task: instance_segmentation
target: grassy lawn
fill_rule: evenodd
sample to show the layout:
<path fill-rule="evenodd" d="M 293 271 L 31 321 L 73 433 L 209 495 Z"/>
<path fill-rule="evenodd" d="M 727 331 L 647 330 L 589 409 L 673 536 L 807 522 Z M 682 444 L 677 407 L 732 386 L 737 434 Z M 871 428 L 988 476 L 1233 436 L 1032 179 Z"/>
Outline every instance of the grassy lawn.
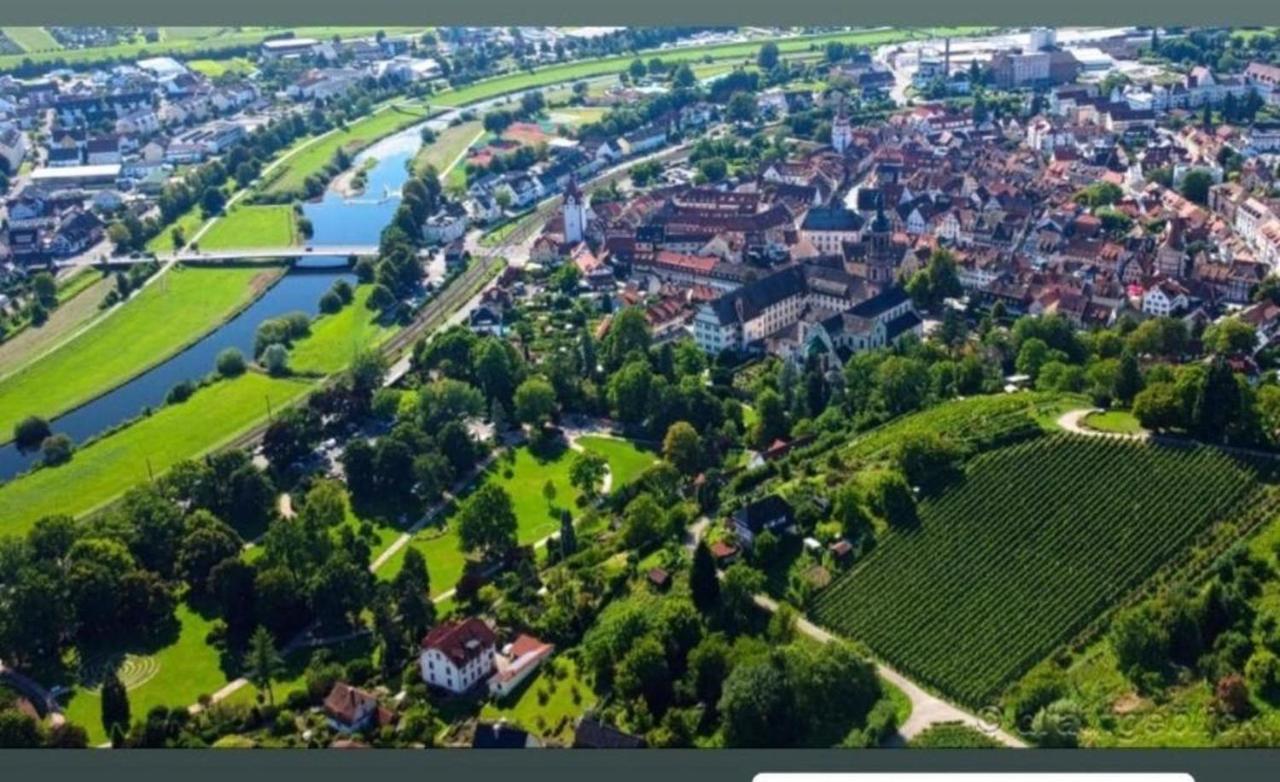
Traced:
<path fill-rule="evenodd" d="M 456 530 L 452 527 L 429 526 L 415 534 L 408 545 L 400 549 L 376 571 L 376 576 L 383 580 L 390 580 L 400 571 L 406 550 L 410 547 L 418 550 L 426 562 L 430 579 L 431 596 L 435 597 L 454 588 L 464 570 L 465 558 L 460 550 Z"/>
<path fill-rule="evenodd" d="M 26 415 L 36 414 L 49 418 L 85 402 L 154 366 L 193 342 L 263 293 L 283 271 L 283 267 L 236 267 L 196 269 L 178 266 L 154 281 L 95 327 L 85 330 L 51 352 L 0 381 L 0 438 L 10 438 L 13 426 Z"/>
<path fill-rule="evenodd" d="M 1084 417 L 1081 423 L 1087 428 L 1107 433 L 1126 434 L 1140 434 L 1143 430 L 1138 420 L 1127 410 L 1109 410 L 1104 412 L 1094 412 Z"/>
<path fill-rule="evenodd" d="M 268 400 L 275 411 L 313 387 L 310 383 L 294 380 L 278 379 L 252 372 L 232 380 L 218 382 L 200 390 L 183 404 L 166 406 L 124 428 L 78 449 L 70 462 L 55 468 L 40 469 L 0 486 L 0 516 L 3 532 L 23 535 L 38 518 L 53 514 L 81 515 L 111 501 L 133 485 L 148 479 L 149 473 L 159 476 L 178 462 L 207 453 L 266 417 Z"/>
<path fill-rule="evenodd" d="M 86 270 L 61 283 L 58 291 L 59 305 L 42 325 L 35 326 L 28 323 L 12 330 L 0 346 L 0 366 L 12 371 L 43 354 L 100 313 L 98 305 L 115 285 L 113 278 L 105 277 L 92 270 Z"/>
<path fill-rule="evenodd" d="M 153 253 L 173 252 L 181 248 L 174 245 L 172 232 L 175 227 L 181 228 L 187 242 L 193 238 L 206 221 L 202 208 L 196 204 L 179 216 L 172 222 L 166 225 L 163 230 L 148 241 L 145 246 L 146 250 Z"/>
<path fill-rule="evenodd" d="M 419 107 L 405 107 L 394 105 L 369 115 L 339 131 L 332 133 L 317 140 L 308 139 L 300 143 L 299 151 L 292 155 L 269 175 L 270 180 L 264 188 L 264 194 L 273 195 L 301 192 L 306 179 L 325 168 L 339 149 L 344 149 L 351 155 L 385 136 L 425 119 L 428 113 Z"/>
<path fill-rule="evenodd" d="M 212 79 L 223 75 L 227 73 L 246 74 L 255 70 L 253 65 L 247 58 L 238 57 L 227 59 L 207 59 L 189 60 L 184 64 L 190 69 Z"/>
<path fill-rule="evenodd" d="M 566 448 L 554 452 L 548 456 L 533 453 L 528 447 L 520 447 L 494 463 L 485 479 L 495 482 L 510 494 L 518 521 L 518 538 L 521 545 L 531 544 L 559 529 L 559 511 L 563 509 L 575 510 L 580 492 L 569 483 L 569 472 L 575 453 Z M 550 505 L 554 505 L 555 513 L 550 512 L 549 504 L 543 493 L 544 487 L 549 480 L 555 488 L 555 496 Z"/>
<path fill-rule="evenodd" d="M 62 45 L 43 27 L 36 27 L 4 26 L 3 31 L 4 35 L 27 52 L 52 51 L 62 50 Z"/>
<path fill-rule="evenodd" d="M 588 436 L 579 438 L 578 442 L 586 449 L 604 456 L 608 462 L 612 476 L 612 487 L 616 489 L 632 481 L 657 461 L 657 455 L 650 451 L 644 450 L 631 441 L 610 437 Z"/>
<path fill-rule="evenodd" d="M 549 120 L 556 125 L 564 124 L 573 127 L 584 124 L 600 121 L 608 110 L 604 107 L 570 107 L 556 109 L 549 111 Z"/>
<path fill-rule="evenodd" d="M 594 705 L 595 697 L 590 686 L 584 681 L 572 659 L 561 654 L 549 660 L 510 696 L 499 703 L 486 703 L 481 710 L 480 719 L 494 721 L 504 719 L 545 738 L 554 740 L 566 746 L 572 743 L 574 724 L 579 716 Z M 562 674 L 561 679 L 554 676 L 549 668 L 553 664 Z M 546 703 L 540 702 L 540 692 Z"/>
<path fill-rule="evenodd" d="M 176 638 L 172 643 L 159 649 L 150 649 L 143 646 L 126 646 L 94 659 L 95 663 L 119 655 L 128 655 L 121 669 L 121 676 L 128 690 L 132 719 L 144 719 L 147 712 L 155 706 L 181 707 L 195 703 L 201 694 L 211 694 L 223 686 L 228 678 L 222 669 L 219 652 L 207 644 L 205 639 L 212 627 L 213 621 L 198 614 L 185 603 L 180 603 L 175 613 L 180 625 Z M 64 709 L 68 721 L 82 726 L 88 732 L 91 746 L 109 741 L 101 723 L 101 702 L 97 681 L 86 681 L 92 688 L 77 688 Z"/>
<path fill-rule="evenodd" d="M 291 205 L 271 205 L 267 206 L 236 206 L 227 214 L 217 219 L 198 242 L 202 250 L 222 250 L 236 248 L 270 248 L 291 246 L 298 243 L 295 214 Z"/>
<path fill-rule="evenodd" d="M 307 374 L 330 374 L 344 369 L 358 352 L 380 345 L 398 330 L 398 326 L 380 323 L 377 314 L 367 308 L 366 303 L 373 285 L 361 285 L 356 288 L 353 301 L 337 313 L 321 316 L 312 324 L 310 335 L 296 343 L 291 352 L 289 366 L 295 372 Z"/>
<path fill-rule="evenodd" d="M 420 171 L 428 165 L 433 165 L 442 175 L 476 139 L 483 132 L 479 120 L 460 124 L 441 131 L 434 142 L 423 147 L 416 156 L 414 163 L 415 170 Z"/>

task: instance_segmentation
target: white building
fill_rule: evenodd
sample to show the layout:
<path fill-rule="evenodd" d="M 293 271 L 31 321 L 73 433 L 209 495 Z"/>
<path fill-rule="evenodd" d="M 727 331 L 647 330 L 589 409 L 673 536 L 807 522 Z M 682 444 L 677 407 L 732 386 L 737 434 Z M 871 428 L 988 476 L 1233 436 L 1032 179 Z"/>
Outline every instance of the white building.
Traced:
<path fill-rule="evenodd" d="M 472 617 L 458 622 L 446 622 L 434 627 L 421 642 L 420 667 L 424 682 L 456 694 L 466 692 L 478 683 L 490 677 L 495 667 L 496 635 L 481 619 Z"/>

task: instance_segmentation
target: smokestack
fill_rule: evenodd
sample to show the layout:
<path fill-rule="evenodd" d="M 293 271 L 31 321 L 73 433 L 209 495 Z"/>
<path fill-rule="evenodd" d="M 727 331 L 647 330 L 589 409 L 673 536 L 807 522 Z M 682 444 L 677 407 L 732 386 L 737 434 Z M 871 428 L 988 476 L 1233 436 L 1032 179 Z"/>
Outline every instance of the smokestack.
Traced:
<path fill-rule="evenodd" d="M 950 76 L 950 38 L 946 37 L 944 40 L 944 80 L 949 80 Z"/>

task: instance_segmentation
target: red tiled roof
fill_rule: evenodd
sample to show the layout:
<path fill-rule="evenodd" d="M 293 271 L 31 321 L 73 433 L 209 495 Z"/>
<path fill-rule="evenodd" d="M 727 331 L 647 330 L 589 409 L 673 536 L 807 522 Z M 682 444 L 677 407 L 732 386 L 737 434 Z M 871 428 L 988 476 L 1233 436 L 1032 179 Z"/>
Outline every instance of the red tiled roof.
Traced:
<path fill-rule="evenodd" d="M 422 649 L 436 649 L 458 665 L 462 665 L 479 656 L 484 649 L 494 646 L 496 639 L 494 632 L 480 619 L 472 617 L 459 622 L 448 622 L 438 625 L 430 630 L 421 643 Z"/>

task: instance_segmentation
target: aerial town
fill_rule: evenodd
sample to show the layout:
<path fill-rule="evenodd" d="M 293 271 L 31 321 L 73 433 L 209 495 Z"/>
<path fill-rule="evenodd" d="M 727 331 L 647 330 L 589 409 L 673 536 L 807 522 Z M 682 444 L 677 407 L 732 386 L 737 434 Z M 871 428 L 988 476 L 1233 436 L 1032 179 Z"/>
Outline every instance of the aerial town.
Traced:
<path fill-rule="evenodd" d="M 1280 28 L 1133 28 L 0 27 L 0 747 L 140 748 L 1280 747 L 1280 46 Z"/>

